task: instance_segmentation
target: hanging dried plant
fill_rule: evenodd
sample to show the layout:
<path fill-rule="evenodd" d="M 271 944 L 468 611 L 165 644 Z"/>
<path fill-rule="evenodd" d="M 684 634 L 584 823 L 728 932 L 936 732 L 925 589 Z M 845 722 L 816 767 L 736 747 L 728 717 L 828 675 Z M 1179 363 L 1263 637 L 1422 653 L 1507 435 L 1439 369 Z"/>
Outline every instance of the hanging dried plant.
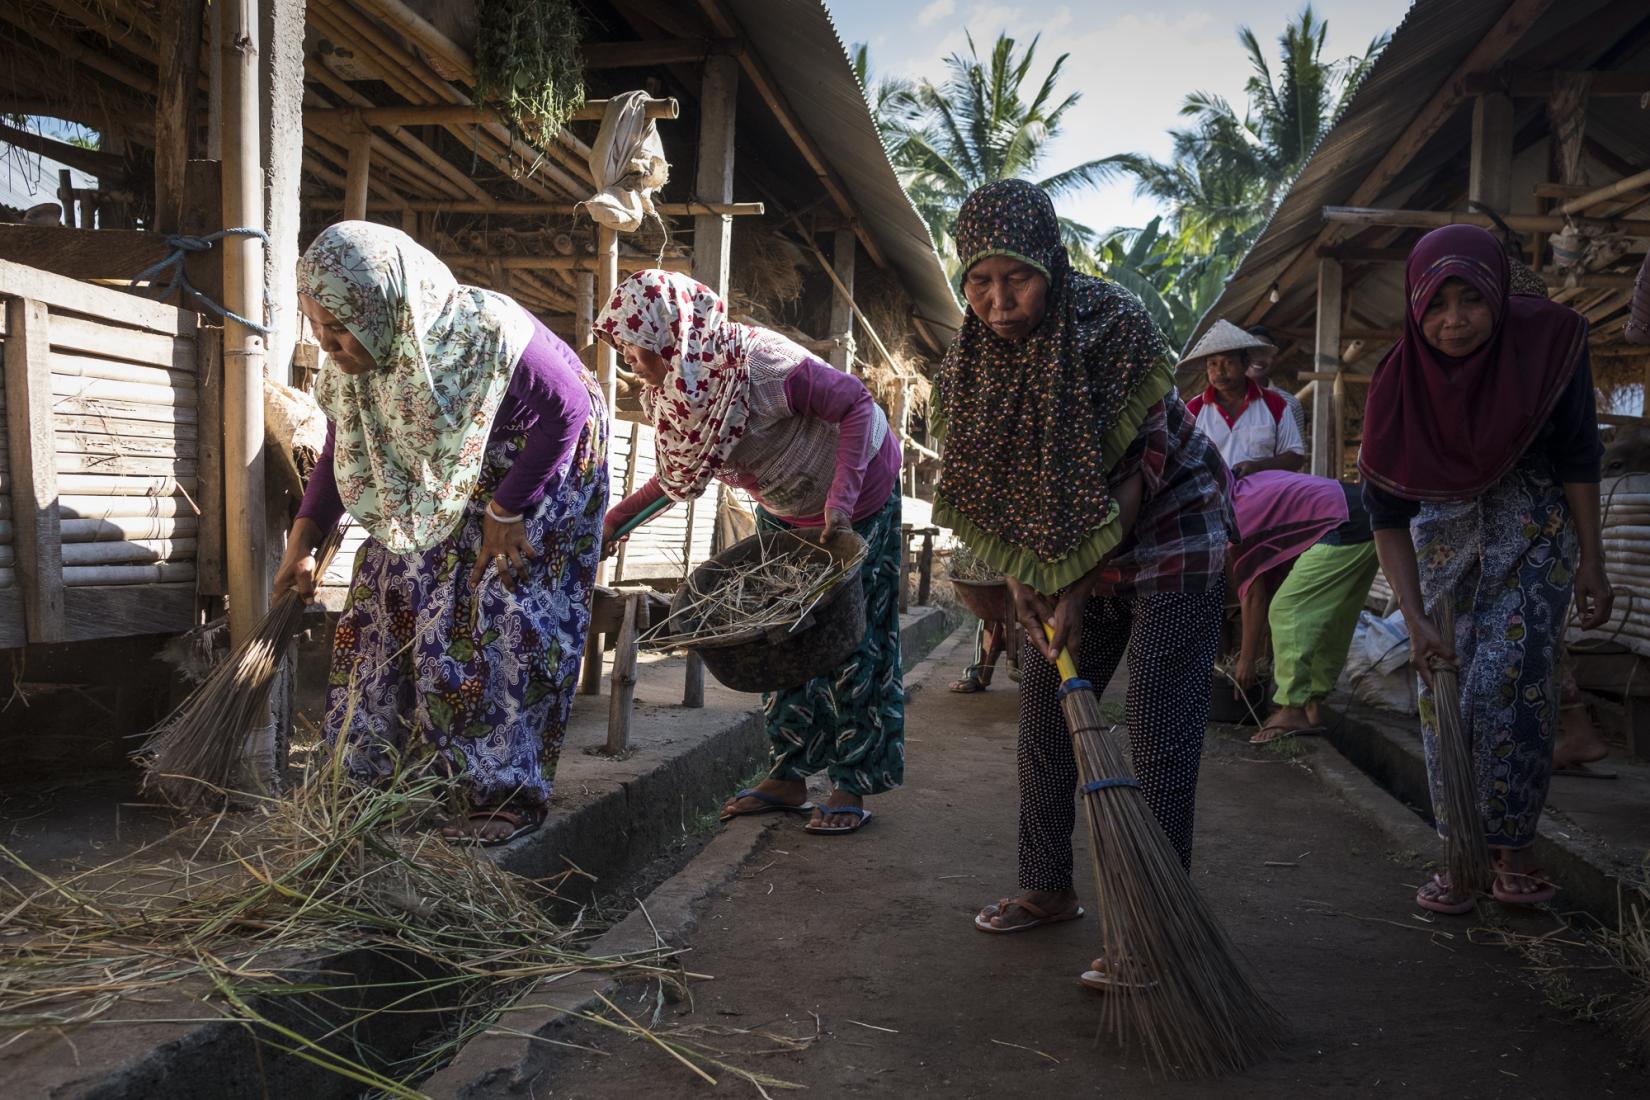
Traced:
<path fill-rule="evenodd" d="M 475 57 L 477 98 L 497 106 L 528 139 L 541 144 L 551 139 L 569 120 L 573 112 L 584 103 L 585 94 L 580 44 L 582 23 L 569 0 L 479 0 L 479 23 Z"/>

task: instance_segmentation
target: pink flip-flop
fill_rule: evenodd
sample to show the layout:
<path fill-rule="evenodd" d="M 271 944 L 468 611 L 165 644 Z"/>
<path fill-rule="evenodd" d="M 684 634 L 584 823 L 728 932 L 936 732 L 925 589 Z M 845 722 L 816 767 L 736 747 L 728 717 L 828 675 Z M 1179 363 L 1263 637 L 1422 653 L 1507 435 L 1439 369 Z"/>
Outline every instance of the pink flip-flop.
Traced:
<path fill-rule="evenodd" d="M 1430 882 L 1418 889 L 1415 900 L 1418 905 L 1430 911 L 1447 915 L 1462 915 L 1473 910 L 1475 902 L 1471 895 L 1462 900 L 1450 902 L 1442 899 L 1455 895 L 1455 891 L 1449 880 L 1443 874 L 1434 874 Z M 1437 894 L 1429 897 L 1428 886 L 1435 888 Z"/>
<path fill-rule="evenodd" d="M 1495 900 L 1504 905 L 1529 906 L 1539 905 L 1552 900 L 1555 896 L 1557 891 L 1556 885 L 1543 877 L 1544 873 L 1540 867 L 1527 872 L 1496 871 L 1492 883 L 1491 893 Z M 1535 881 L 1541 885 L 1535 891 L 1515 892 L 1503 889 L 1502 876 Z"/>

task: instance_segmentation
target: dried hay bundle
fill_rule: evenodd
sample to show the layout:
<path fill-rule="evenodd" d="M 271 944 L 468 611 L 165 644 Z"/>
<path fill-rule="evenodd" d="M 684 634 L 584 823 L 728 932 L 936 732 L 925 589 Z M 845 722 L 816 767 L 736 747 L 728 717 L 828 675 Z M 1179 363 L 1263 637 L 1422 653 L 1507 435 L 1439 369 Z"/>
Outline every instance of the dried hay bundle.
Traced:
<path fill-rule="evenodd" d="M 947 573 L 951 579 L 974 582 L 993 582 L 1003 580 L 1002 574 L 980 558 L 964 543 L 959 541 L 951 548 Z"/>
<path fill-rule="evenodd" d="M 217 808 L 239 779 L 250 736 L 269 723 L 268 700 L 282 654 L 297 632 L 306 601 L 290 590 L 272 605 L 249 635 L 176 710 L 151 731 L 136 755 L 146 766 L 141 788 L 185 812 L 206 812 Z M 316 578 L 324 577 L 347 529 L 341 525 L 327 535 L 317 556 Z"/>
<path fill-rule="evenodd" d="M 393 1096 L 419 1096 L 408 1086 L 540 983 L 584 970 L 617 968 L 664 977 L 668 951 L 632 958 L 592 958 L 573 946 L 581 928 L 552 921 L 547 906 L 557 898 L 553 887 L 517 876 L 423 828 L 438 814 L 446 780 L 400 772 L 379 788 L 364 788 L 347 781 L 335 752 L 290 799 L 259 800 L 252 814 L 190 825 L 159 845 L 179 854 L 159 860 L 146 849 L 94 870 L 54 880 L 0 845 L 9 878 L 0 880 L 0 1033 L 0 1046 L 33 1032 L 97 1020 L 129 998 L 186 997 L 248 1024 L 258 1040 Z M 361 1005 L 355 995 L 335 998 L 350 1020 L 344 1027 L 320 1026 L 314 1039 L 264 1017 L 259 998 L 322 997 L 354 988 L 355 976 L 314 968 L 326 956 L 363 949 L 391 955 L 404 975 L 384 1006 Z M 384 1011 L 442 1013 L 442 1022 L 458 1021 L 445 1042 L 381 1073 L 350 1057 L 350 1025 Z"/>
<path fill-rule="evenodd" d="M 672 615 L 642 636 L 642 642 L 652 648 L 663 649 L 756 636 L 774 629 L 795 629 L 824 597 L 853 575 L 868 551 L 863 540 L 851 535 L 828 548 L 788 530 L 759 532 L 759 552 L 754 559 L 729 563 L 713 560 L 717 568 L 699 570 L 689 579 L 685 599 Z M 744 543 L 726 553 L 744 549 Z"/>
<path fill-rule="evenodd" d="M 799 330 L 785 325 L 781 319 L 792 311 L 802 297 L 804 286 L 802 273 L 805 263 L 803 254 L 796 246 L 778 235 L 758 228 L 742 226 L 733 236 L 730 261 L 731 287 L 729 304 L 731 315 L 742 321 L 773 329 L 798 338 L 806 338 Z"/>

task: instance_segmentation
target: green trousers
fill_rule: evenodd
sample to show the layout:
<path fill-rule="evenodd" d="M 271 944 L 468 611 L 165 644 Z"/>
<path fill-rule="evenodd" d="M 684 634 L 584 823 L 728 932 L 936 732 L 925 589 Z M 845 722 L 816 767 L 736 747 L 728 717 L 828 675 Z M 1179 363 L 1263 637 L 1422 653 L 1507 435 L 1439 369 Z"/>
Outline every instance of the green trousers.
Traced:
<path fill-rule="evenodd" d="M 1299 557 L 1271 603 L 1269 615 L 1274 661 L 1276 705 L 1299 707 L 1330 694 L 1344 664 L 1357 622 L 1379 564 L 1373 541 L 1345 546 L 1315 544 Z"/>

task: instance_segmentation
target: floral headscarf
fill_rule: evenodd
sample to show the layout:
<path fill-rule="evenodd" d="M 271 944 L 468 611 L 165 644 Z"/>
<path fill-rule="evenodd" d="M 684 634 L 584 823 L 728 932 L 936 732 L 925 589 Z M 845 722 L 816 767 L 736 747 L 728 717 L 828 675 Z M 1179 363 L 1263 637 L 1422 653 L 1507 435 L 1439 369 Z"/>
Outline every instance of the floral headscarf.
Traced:
<path fill-rule="evenodd" d="M 646 387 L 641 398 L 644 410 L 656 429 L 657 477 L 670 499 L 684 501 L 698 497 L 724 466 L 745 431 L 749 416 L 749 368 L 747 358 L 753 338 L 751 329 L 729 320 L 725 301 L 711 289 L 682 274 L 653 269 L 637 271 L 621 283 L 595 323 L 595 334 L 617 347 L 621 342 L 637 345 L 662 357 L 670 368 L 661 387 Z"/>
<path fill-rule="evenodd" d="M 951 527 L 987 565 L 1050 594 L 1082 577 L 1123 540 L 1107 478 L 1133 441 L 1151 407 L 1173 389 L 1167 345 L 1137 299 L 1114 283 L 1072 271 L 1051 200 L 1039 187 L 1022 180 L 1006 180 L 977 189 L 962 205 L 954 235 L 966 269 L 989 256 L 1008 256 L 1033 266 L 1048 278 L 1046 315 L 1029 336 L 1015 343 L 999 338 L 971 309 L 941 368 L 938 412 L 945 435 L 945 459 L 935 501 L 935 523 Z"/>
<path fill-rule="evenodd" d="M 534 331 L 530 316 L 511 299 L 487 290 L 461 285 L 436 257 L 399 230 L 361 221 L 346 221 L 327 228 L 312 243 L 298 265 L 298 290 L 321 304 L 358 339 L 374 359 L 376 369 L 361 375 L 347 375 L 328 359 L 316 384 L 316 400 L 335 426 L 334 471 L 340 496 L 348 512 L 393 554 L 426 551 L 451 533 L 476 487 L 492 422 L 513 372 Z"/>

